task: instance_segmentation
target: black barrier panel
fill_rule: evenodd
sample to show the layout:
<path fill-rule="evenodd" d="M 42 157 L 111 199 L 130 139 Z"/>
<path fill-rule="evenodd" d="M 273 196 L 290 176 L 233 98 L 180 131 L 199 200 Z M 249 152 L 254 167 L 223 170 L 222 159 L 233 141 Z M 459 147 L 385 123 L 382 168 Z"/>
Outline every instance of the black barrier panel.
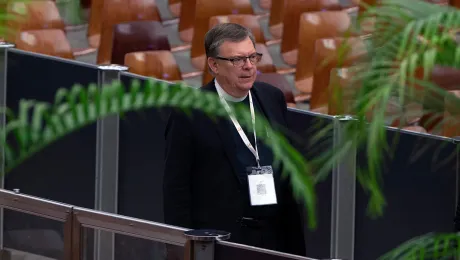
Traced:
<path fill-rule="evenodd" d="M 332 151 L 333 139 L 333 130 L 332 132 L 333 117 L 326 116 L 306 111 L 294 110 L 290 110 L 288 114 L 288 120 L 290 132 L 289 135 L 295 148 L 303 154 L 304 158 L 310 162 L 326 151 Z M 320 258 L 327 258 L 330 254 L 331 230 L 332 186 L 332 176 L 330 171 L 327 177 L 316 185 L 317 208 L 316 208 L 318 223 L 317 228 L 310 231 L 305 224 L 305 235 L 306 250 L 309 257 Z M 318 142 L 312 142 L 313 138 L 323 129 L 330 129 L 322 135 Z M 304 215 L 305 223 L 307 223 L 307 216 Z"/>
<path fill-rule="evenodd" d="M 5 188 L 9 190 L 18 189 L 23 193 L 52 200 L 88 208 L 94 208 L 95 195 L 96 125 L 93 124 L 60 139 L 24 162 L 9 173 L 5 179 Z M 8 54 L 7 87 L 7 106 L 17 113 L 19 99 L 32 99 L 40 101 L 53 102 L 55 94 L 59 88 L 69 88 L 78 82 L 85 86 L 91 83 L 97 83 L 98 73 L 97 68 L 70 61 L 17 50 L 9 50 Z M 63 228 L 59 226 L 50 226 L 38 218 L 31 218 L 11 212 L 6 212 L 4 225 L 6 231 L 21 229 L 27 224 L 28 229 L 52 229 L 58 231 Z M 5 237 L 4 245 L 8 247 L 9 240 Z"/>
<path fill-rule="evenodd" d="M 163 223 L 163 203 L 162 194 L 164 147 L 165 143 L 164 136 L 165 126 L 167 118 L 167 114 L 158 109 L 147 109 L 145 110 L 127 113 L 120 121 L 119 146 L 119 164 L 118 213 L 124 215 L 148 220 Z M 121 81 L 125 86 L 129 86 L 134 79 L 139 80 L 143 84 L 147 78 L 127 73 L 121 75 Z"/>
<path fill-rule="evenodd" d="M 413 133 L 403 132 L 388 128 L 387 133 L 387 142 L 393 145 L 395 136 L 400 137 L 395 145 L 389 146 L 394 149 L 391 157 L 385 156 L 382 166 L 383 172 L 384 193 L 387 203 L 382 218 L 372 219 L 366 215 L 368 197 L 357 183 L 356 202 L 355 243 L 355 260 L 363 260 L 376 259 L 383 254 L 393 249 L 402 243 L 415 237 L 431 232 L 453 232 L 453 222 L 456 199 L 456 184 L 457 155 L 456 146 L 451 139 Z M 367 159 L 365 151 L 359 151 L 357 159 L 358 167 L 365 167 Z"/>
<path fill-rule="evenodd" d="M 167 117 L 167 113 L 162 113 L 157 109 L 148 109 L 146 110 L 127 113 L 124 117 L 120 119 L 119 146 L 119 175 L 118 198 L 118 214 L 163 223 L 163 202 L 162 195 L 164 148 L 165 142 L 164 137 L 165 125 Z M 162 252 L 157 252 L 153 242 L 145 240 L 141 240 L 125 236 L 116 235 L 115 255 L 117 260 L 131 259 L 132 252 L 125 249 L 130 247 L 138 252 L 139 259 L 149 259 Z M 141 84 L 148 78 L 123 73 L 121 77 L 121 82 L 126 86 L 130 86 L 133 79 L 140 80 Z"/>

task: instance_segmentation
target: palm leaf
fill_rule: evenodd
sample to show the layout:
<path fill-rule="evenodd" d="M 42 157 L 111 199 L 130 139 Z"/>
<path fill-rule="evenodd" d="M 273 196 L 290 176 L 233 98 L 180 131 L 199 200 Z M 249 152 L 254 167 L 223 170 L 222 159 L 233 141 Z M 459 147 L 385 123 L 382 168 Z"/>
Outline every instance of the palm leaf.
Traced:
<path fill-rule="evenodd" d="M 358 179 L 368 192 L 370 197 L 368 211 L 371 216 L 378 216 L 382 214 L 385 203 L 384 197 L 380 187 L 382 179 L 381 174 L 382 153 L 390 153 L 392 148 L 388 146 L 385 127 L 391 121 L 399 120 L 401 126 L 409 115 L 405 108 L 409 103 L 424 105 L 426 110 L 432 110 L 436 113 L 444 113 L 442 104 L 448 92 L 427 79 L 436 64 L 458 68 L 460 64 L 460 49 L 451 33 L 460 27 L 460 12 L 454 8 L 435 5 L 417 0 L 382 0 L 378 6 L 368 8 L 359 20 L 375 19 L 375 32 L 368 40 L 367 59 L 360 60 L 352 67 L 354 76 L 350 83 L 361 86 L 355 96 L 351 112 L 359 122 L 351 122 L 345 129 L 346 140 L 355 140 L 357 147 L 364 147 L 368 155 L 368 160 L 364 168 L 358 170 Z M 386 110 L 391 103 L 401 108 L 392 114 L 388 114 Z M 451 102 L 460 106 L 460 100 L 452 95 Z M 423 71 L 423 79 L 417 72 L 421 67 Z M 346 154 L 346 143 L 342 144 L 344 151 L 338 153 Z M 427 96 L 426 93 L 437 93 L 436 97 Z M 450 121 L 458 119 L 450 117 L 443 120 Z M 329 161 L 324 164 L 332 165 L 334 161 Z"/>
<path fill-rule="evenodd" d="M 27 10 L 25 4 L 31 0 L 0 0 L 0 38 L 14 38 L 20 32 L 15 29 L 17 28 L 13 28 L 6 26 L 8 22 L 13 21 L 19 22 L 27 17 Z M 14 12 L 10 12 L 7 8 L 8 4 L 13 6 Z"/>
<path fill-rule="evenodd" d="M 381 0 L 379 6 L 369 7 L 359 20 L 375 19 L 375 32 L 368 40 L 368 59 L 360 60 L 353 66 L 354 76 L 350 83 L 361 86 L 355 95 L 351 113 L 358 119 L 345 126 L 345 140 L 353 140 L 358 147 L 363 147 L 368 155 L 366 165 L 357 170 L 357 179 L 369 194 L 368 213 L 372 216 L 382 215 L 385 204 L 385 199 L 381 190 L 382 178 L 381 167 L 382 159 L 387 155 L 391 156 L 392 150 L 388 142 L 384 126 L 389 122 L 399 119 L 401 126 L 409 113 L 404 108 L 409 103 L 423 105 L 425 111 L 444 115 L 444 101 L 448 100 L 454 108 L 460 108 L 460 99 L 452 95 L 432 82 L 429 77 L 434 67 L 439 65 L 456 68 L 460 66 L 460 50 L 453 33 L 460 28 L 460 11 L 452 7 L 440 6 L 417 0 Z M 379 259 L 385 260 L 394 259 L 443 259 L 458 255 L 458 234 L 427 234 L 407 242 Z M 385 112 L 390 103 L 398 104 L 402 109 L 390 115 Z M 459 121 L 454 117 L 445 117 L 443 121 Z"/>
<path fill-rule="evenodd" d="M 404 243 L 397 248 L 385 254 L 378 259 L 381 260 L 387 260 L 402 259 L 406 260 L 431 259 L 451 259 L 454 257 L 459 257 L 460 235 L 456 233 L 429 233 L 412 239 Z"/>

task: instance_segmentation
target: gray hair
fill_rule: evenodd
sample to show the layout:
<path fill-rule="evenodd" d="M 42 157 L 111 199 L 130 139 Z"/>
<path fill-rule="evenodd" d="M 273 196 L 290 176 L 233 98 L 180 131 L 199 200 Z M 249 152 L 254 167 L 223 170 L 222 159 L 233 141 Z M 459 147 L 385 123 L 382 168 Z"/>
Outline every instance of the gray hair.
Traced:
<path fill-rule="evenodd" d="M 239 24 L 233 23 L 223 23 L 215 26 L 205 34 L 205 51 L 207 57 L 217 57 L 219 54 L 219 48 L 223 43 L 224 41 L 239 42 L 243 41 L 248 37 L 250 38 L 255 48 L 255 41 L 254 36 L 251 31 L 247 28 Z"/>

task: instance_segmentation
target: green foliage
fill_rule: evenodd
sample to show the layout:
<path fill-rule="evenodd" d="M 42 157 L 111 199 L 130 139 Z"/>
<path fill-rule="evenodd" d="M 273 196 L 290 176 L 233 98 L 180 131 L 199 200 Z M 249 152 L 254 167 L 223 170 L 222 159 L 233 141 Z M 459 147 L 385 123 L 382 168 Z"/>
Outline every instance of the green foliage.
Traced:
<path fill-rule="evenodd" d="M 431 78 L 432 70 L 438 66 L 460 68 L 460 49 L 455 36 L 460 27 L 460 11 L 452 7 L 436 5 L 418 0 L 381 0 L 379 6 L 372 7 L 367 6 L 368 10 L 359 18 L 358 24 L 371 19 L 375 22 L 375 30 L 367 42 L 367 54 L 365 59 L 359 60 L 349 68 L 354 72 L 349 84 L 357 89 L 349 112 L 356 120 L 350 121 L 345 127 L 345 142 L 338 147 L 343 147 L 341 153 L 345 154 L 349 148 L 345 145 L 350 141 L 355 145 L 365 150 L 368 156 L 367 164 L 358 170 L 357 179 L 369 194 L 368 212 L 370 216 L 377 217 L 383 214 L 386 203 L 382 189 L 383 179 L 381 170 L 383 158 L 393 152 L 393 147 L 388 142 L 384 126 L 397 121 L 401 127 L 420 116 L 419 111 L 410 109 L 410 105 L 423 107 L 424 113 L 429 112 L 444 116 L 444 103 L 447 99 L 453 108 L 460 108 L 460 99 L 439 86 Z M 458 236 L 454 234 L 428 234 L 406 243 L 381 258 L 382 260 L 397 259 L 443 259 L 458 253 Z M 448 121 L 458 122 L 458 117 L 445 116 L 439 126 Z M 398 143 L 397 135 L 393 143 Z M 333 163 L 327 162 L 324 167 Z"/>
<path fill-rule="evenodd" d="M 27 17 L 27 9 L 20 3 L 26 3 L 31 0 L 0 0 L 0 38 L 6 38 L 11 37 L 13 38 L 18 32 L 16 28 L 12 28 L 6 25 L 11 21 L 21 21 Z M 14 13 L 8 12 L 7 7 L 10 6 L 14 6 Z"/>
<path fill-rule="evenodd" d="M 104 117 L 117 114 L 122 115 L 127 112 L 155 108 L 177 108 L 187 112 L 193 109 L 201 111 L 211 117 L 229 116 L 215 93 L 201 91 L 181 84 L 170 85 L 164 82 L 149 80 L 142 87 L 137 80 L 127 89 L 119 83 L 103 86 L 102 91 L 94 84 L 87 87 L 77 85 L 69 89 L 59 89 L 52 104 L 33 100 L 20 100 L 17 116 L 12 111 L 4 111 L 7 116 L 7 123 L 5 127 L 0 129 L 1 145 L 5 150 L 5 169 L 6 173 L 49 145 L 72 132 L 91 124 Z M 304 201 L 309 212 L 308 223 L 311 228 L 316 227 L 315 205 L 316 201 L 313 179 L 309 173 L 308 165 L 301 155 L 297 152 L 281 134 L 271 128 L 267 121 L 260 116 L 256 122 L 256 133 L 268 146 L 272 148 L 276 163 L 282 163 L 285 177 L 289 172 L 291 182 L 296 184 L 294 190 L 296 197 Z M 252 123 L 249 110 L 242 104 L 235 106 L 229 104 L 243 127 L 252 130 Z M 268 131 L 268 137 L 264 132 Z"/>
<path fill-rule="evenodd" d="M 435 84 L 429 79 L 434 66 L 446 66 L 459 69 L 460 63 L 460 49 L 452 33 L 460 28 L 460 12 L 455 8 L 440 6 L 417 0 L 381 0 L 379 6 L 373 7 L 367 6 L 367 10 L 358 20 L 358 25 L 365 21 L 374 20 L 374 32 L 366 41 L 366 57 L 359 60 L 348 68 L 353 75 L 348 84 L 357 90 L 354 96 L 349 113 L 353 115 L 355 119 L 345 126 L 346 137 L 344 142 L 351 140 L 358 147 L 364 147 L 368 156 L 368 162 L 362 169 L 358 169 L 358 180 L 367 191 L 369 195 L 368 214 L 375 217 L 382 215 L 386 204 L 382 190 L 381 164 L 385 154 L 390 154 L 393 148 L 387 143 L 386 130 L 382 127 L 397 121 L 401 127 L 420 116 L 420 110 L 410 110 L 411 106 L 423 107 L 424 111 L 444 115 L 444 101 L 447 97 L 452 107 L 460 107 L 460 100 Z M 338 146 L 343 150 L 336 153 L 346 154 L 350 146 L 345 143 Z M 325 162 L 324 167 L 332 167 L 334 161 L 340 158 Z M 457 121 L 458 117 L 444 117 L 443 121 Z"/>
<path fill-rule="evenodd" d="M 460 245 L 460 238 L 459 234 L 445 233 L 438 234 L 430 233 L 425 235 L 409 240 L 396 249 L 382 256 L 379 260 L 389 260 L 400 259 L 409 260 L 432 259 L 452 259 L 459 256 L 458 248 Z"/>

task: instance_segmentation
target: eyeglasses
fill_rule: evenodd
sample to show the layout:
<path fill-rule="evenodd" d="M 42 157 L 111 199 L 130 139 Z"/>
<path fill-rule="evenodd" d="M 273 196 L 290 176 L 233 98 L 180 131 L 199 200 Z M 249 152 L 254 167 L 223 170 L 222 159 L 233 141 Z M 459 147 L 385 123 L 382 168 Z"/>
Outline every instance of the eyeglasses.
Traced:
<path fill-rule="evenodd" d="M 248 56 L 241 56 L 229 58 L 226 58 L 218 56 L 215 58 L 222 60 L 230 61 L 235 67 L 242 67 L 245 63 L 247 58 L 253 65 L 261 61 L 262 55 L 261 53 L 255 53 Z"/>

